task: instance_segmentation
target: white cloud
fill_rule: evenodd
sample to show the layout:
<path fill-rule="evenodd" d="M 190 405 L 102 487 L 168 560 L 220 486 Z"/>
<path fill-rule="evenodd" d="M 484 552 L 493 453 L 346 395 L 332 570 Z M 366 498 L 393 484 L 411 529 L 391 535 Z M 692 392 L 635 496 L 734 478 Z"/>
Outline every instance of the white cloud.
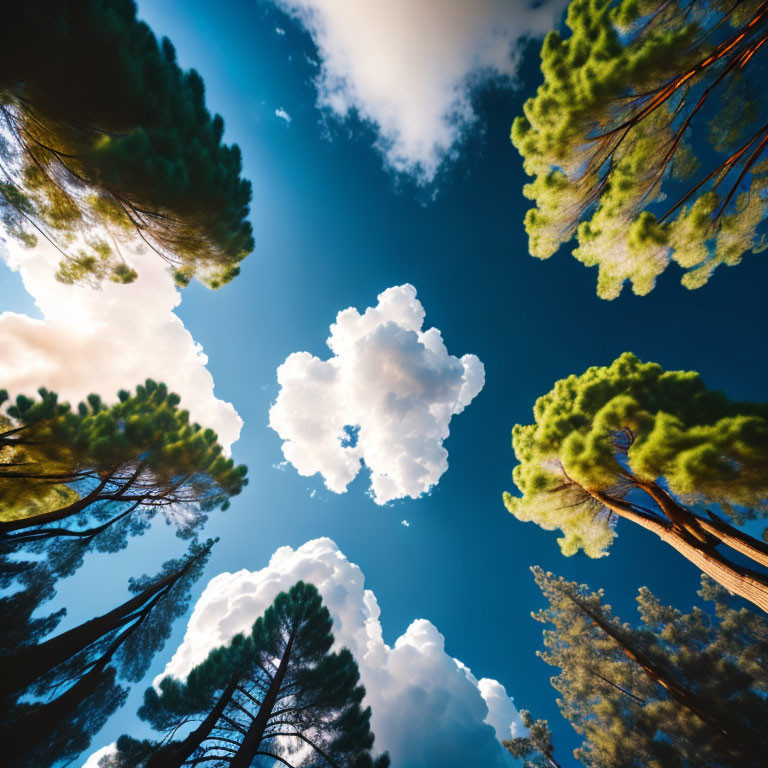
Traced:
<path fill-rule="evenodd" d="M 91 754 L 83 764 L 81 768 L 98 768 L 101 759 L 116 752 L 116 743 L 112 743 L 102 748 Z"/>
<path fill-rule="evenodd" d="M 444 159 L 454 154 L 464 135 L 477 118 L 470 101 L 473 87 L 494 78 L 513 78 L 517 67 L 517 43 L 522 37 L 543 35 L 552 28 L 567 0 L 549 0 L 534 8 L 529 0 L 369 0 L 360 3 L 347 0 L 273 0 L 280 8 L 297 18 L 311 34 L 323 64 L 317 80 L 318 104 L 343 120 L 353 110 L 377 129 L 378 145 L 391 169 L 412 174 L 424 183 L 432 180 Z"/>
<path fill-rule="evenodd" d="M 292 118 L 288 112 L 281 107 L 275 110 L 275 116 L 283 120 L 288 124 L 292 123 Z"/>
<path fill-rule="evenodd" d="M 378 304 L 361 314 L 352 307 L 339 312 L 327 342 L 334 355 L 325 361 L 306 352 L 292 353 L 277 370 L 280 392 L 270 411 L 270 426 L 282 437 L 284 458 L 304 477 L 320 472 L 328 489 L 341 494 L 359 472 L 362 460 L 371 472 L 371 496 L 379 505 L 398 498 L 416 498 L 430 490 L 448 468 L 448 454 L 443 446 L 452 416 L 461 412 L 484 386 L 484 366 L 474 354 L 458 358 L 448 354 L 439 329 L 422 330 L 425 312 L 411 284 L 389 288 L 378 296 Z"/>
<path fill-rule="evenodd" d="M 41 385 L 58 392 L 61 399 L 76 402 L 93 392 L 112 402 L 120 389 L 131 389 L 149 377 L 164 382 L 182 397 L 182 405 L 190 411 L 191 418 L 216 430 L 223 445 L 229 447 L 238 437 L 243 422 L 232 405 L 215 397 L 213 379 L 206 367 L 207 357 L 173 311 L 182 299 L 163 261 L 155 254 L 133 254 L 130 259 L 139 273 L 138 279 L 128 286 L 105 282 L 101 288 L 63 285 L 53 277 L 61 255 L 47 243 L 29 251 L 9 242 L 8 265 L 20 273 L 24 285 L 42 314 L 42 320 L 12 312 L 0 313 L 0 385 L 13 396 L 19 393 L 34 394 Z"/>
<path fill-rule="evenodd" d="M 405 527 L 410 527 L 411 523 L 406 519 L 404 519 L 401 521 L 401 525 Z"/>
<path fill-rule="evenodd" d="M 268 566 L 257 572 L 223 573 L 211 580 L 195 606 L 182 643 L 155 684 L 166 674 L 184 679 L 194 665 L 202 661 L 212 649 L 228 642 L 236 633 L 249 631 L 254 620 L 268 607 L 277 594 L 300 580 L 316 584 L 333 618 L 336 643 L 349 648 L 357 660 L 372 714 L 377 751 L 389 750 L 393 765 L 399 768 L 467 768 L 468 764 L 492 768 L 515 764 L 497 740 L 525 732 L 516 709 L 499 682 L 485 679 L 478 681 L 466 666 L 446 653 L 444 639 L 435 626 L 423 618 L 414 621 L 392 647 L 383 642 L 379 608 L 374 592 L 364 589 L 364 577 L 359 567 L 348 560 L 331 539 L 312 540 L 299 548 L 282 547 L 274 553 Z"/>
<path fill-rule="evenodd" d="M 275 32 L 280 36 L 284 36 L 286 33 L 285 29 L 282 28 L 278 26 L 276 27 L 275 28 Z"/>

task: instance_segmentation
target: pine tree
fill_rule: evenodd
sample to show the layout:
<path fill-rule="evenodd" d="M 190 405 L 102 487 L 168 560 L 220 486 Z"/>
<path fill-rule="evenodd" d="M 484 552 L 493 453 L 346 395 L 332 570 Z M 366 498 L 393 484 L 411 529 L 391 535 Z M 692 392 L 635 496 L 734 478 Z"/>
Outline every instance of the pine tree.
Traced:
<path fill-rule="evenodd" d="M 176 768 L 204 761 L 207 765 L 247 768 L 260 756 L 290 766 L 349 766 L 353 768 L 385 768 L 390 764 L 386 755 L 373 759 L 371 753 L 374 737 L 370 730 L 370 709 L 360 707 L 366 691 L 359 684 L 358 668 L 349 650 L 333 651 L 332 619 L 314 586 L 299 582 L 286 593 L 281 593 L 253 626 L 250 636 L 238 635 L 227 646 L 216 649 L 190 673 L 185 683 L 167 676 L 160 682 L 159 691 L 149 688 L 139 715 L 167 736 L 159 742 L 138 741 L 126 736 L 117 741 L 118 751 L 107 763 L 111 767 Z M 192 721 L 198 724 L 183 738 L 173 738 L 179 729 Z"/>
<path fill-rule="evenodd" d="M 737 265 L 746 253 L 762 251 L 766 241 L 758 230 L 768 207 L 768 165 L 764 162 L 768 136 L 768 103 L 763 92 L 768 50 L 768 4 L 762 0 L 572 0 L 567 10 L 567 34 L 551 31 L 541 50 L 542 84 L 512 126 L 512 141 L 524 158 L 525 170 L 533 179 L 523 191 L 536 204 L 525 217 L 532 256 L 547 259 L 575 236 L 579 245 L 572 255 L 585 265 L 598 268 L 597 293 L 604 299 L 616 298 L 627 281 L 638 296 L 651 292 L 659 275 L 674 261 L 684 270 L 682 284 L 695 289 L 707 282 L 718 265 Z"/>
<path fill-rule="evenodd" d="M 174 619 L 185 612 L 189 603 L 189 589 L 202 573 L 214 542 L 210 540 L 204 544 L 192 543 L 186 557 L 168 561 L 158 575 L 132 579 L 129 586 L 135 596 L 109 612 L 40 642 L 29 642 L 0 657 L 0 693 L 4 698 L 0 734 L 3 745 L 3 764 L 19 767 L 37 763 L 48 764 L 74 756 L 86 749 L 92 736 L 124 701 L 126 692 L 118 683 L 119 679 L 135 682 L 143 677 L 155 653 L 161 650 L 170 634 Z"/>
<path fill-rule="evenodd" d="M 528 710 L 519 710 L 524 725 L 528 730 L 528 735 L 502 741 L 503 746 L 514 756 L 523 760 L 522 768 L 561 768 L 560 763 L 554 758 L 554 748 L 552 742 L 552 735 L 547 721 L 540 719 L 534 721 Z"/>
<path fill-rule="evenodd" d="M 222 144 L 224 124 L 220 115 L 211 116 L 205 105 L 204 82 L 196 71 L 179 69 L 174 48 L 166 37 L 160 43 L 147 25 L 138 20 L 134 0 L 29 0 L 5 5 L 3 20 L 8 33 L 0 50 L 0 216 L 9 231 L 30 246 L 41 238 L 54 244 L 63 256 L 57 277 L 68 284 L 77 280 L 131 282 L 138 275 L 121 254 L 122 245 L 139 242 L 157 252 L 174 269 L 178 283 L 187 284 L 195 275 L 214 289 L 238 275 L 240 262 L 254 247 L 251 226 L 247 219 L 252 185 L 241 177 L 242 163 L 239 147 Z"/>
<path fill-rule="evenodd" d="M 56 395 L 42 388 L 38 401 L 21 395 L 6 409 L 4 429 L 0 435 L 0 543 L 11 546 L 54 537 L 94 538 L 109 529 L 120 529 L 120 538 L 143 531 L 157 510 L 167 510 L 185 536 L 205 522 L 207 512 L 218 507 L 226 509 L 230 498 L 240 492 L 246 483 L 246 468 L 225 457 L 214 431 L 189 422 L 188 412 L 180 408 L 180 398 L 149 379 L 132 394 L 121 390 L 116 403 L 107 405 L 95 394 L 75 409 L 59 402 Z M 92 523 L 84 529 L 77 524 L 84 520 Z M 8 397 L 0 392 L 0 402 Z"/>
<path fill-rule="evenodd" d="M 564 535 L 558 540 L 565 556 L 584 550 L 591 558 L 605 555 L 616 533 L 617 519 L 632 522 L 650 531 L 722 585 L 768 612 L 768 575 L 733 558 L 733 552 L 748 558 L 760 569 L 768 568 L 768 545 L 736 528 L 734 523 L 765 516 L 768 511 L 768 404 L 731 402 L 722 393 L 709 390 L 696 372 L 665 371 L 656 363 L 644 363 L 628 352 L 607 367 L 590 367 L 584 374 L 563 379 L 535 403 L 533 424 L 513 427 L 513 446 L 519 462 L 512 475 L 523 497 L 504 496 L 508 509 L 521 520 L 534 521 L 546 530 L 560 529 Z"/>
<path fill-rule="evenodd" d="M 535 579 L 550 605 L 533 617 L 545 624 L 543 660 L 560 669 L 552 681 L 560 696 L 560 710 L 585 741 L 575 754 L 589 768 L 743 768 L 763 766 L 768 747 L 764 726 L 768 714 L 768 620 L 742 607 L 735 607 L 725 591 L 703 576 L 701 595 L 709 604 L 707 611 L 696 607 L 688 614 L 661 603 L 646 587 L 640 590 L 638 600 L 641 622 L 636 626 L 621 622 L 603 601 L 603 591 L 592 592 L 588 588 L 533 568 Z"/>

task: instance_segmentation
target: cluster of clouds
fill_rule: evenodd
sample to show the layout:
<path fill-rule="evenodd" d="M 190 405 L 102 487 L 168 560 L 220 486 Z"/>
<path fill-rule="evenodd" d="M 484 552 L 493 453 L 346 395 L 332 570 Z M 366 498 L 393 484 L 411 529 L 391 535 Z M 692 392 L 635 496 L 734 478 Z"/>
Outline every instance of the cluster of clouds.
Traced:
<path fill-rule="evenodd" d="M 164 382 L 180 396 L 192 419 L 215 430 L 226 450 L 238 437 L 243 422 L 232 405 L 215 397 L 213 379 L 206 367 L 207 357 L 174 311 L 182 299 L 165 264 L 155 253 L 132 252 L 129 259 L 140 275 L 134 283 L 126 285 L 105 282 L 98 288 L 85 285 L 63 285 L 54 277 L 61 255 L 52 245 L 42 242 L 33 249 L 25 249 L 12 242 L 7 244 L 4 256 L 10 268 L 19 272 L 25 288 L 33 298 L 42 318 L 11 312 L 0 313 L 0 381 L 12 396 L 22 393 L 33 395 L 41 385 L 57 392 L 61 399 L 76 403 L 91 393 L 99 393 L 106 401 L 114 401 L 119 389 L 131 389 L 149 377 Z"/>
<path fill-rule="evenodd" d="M 299 580 L 315 584 L 333 618 L 336 647 L 346 646 L 355 655 L 372 713 L 372 727 L 376 736 L 376 751 L 389 751 L 393 765 L 403 768 L 466 768 L 468 762 L 488 768 L 516 765 L 499 741 L 526 733 L 519 714 L 503 686 L 493 679 L 476 679 L 468 668 L 446 652 L 444 638 L 432 623 L 424 619 L 415 620 L 391 647 L 383 641 L 379 606 L 373 591 L 365 589 L 364 576 L 359 566 L 350 562 L 330 538 L 315 539 L 294 550 L 286 545 L 275 552 L 265 568 L 253 572 L 246 570 L 218 575 L 209 582 L 195 606 L 182 643 L 155 683 L 168 674 L 182 680 L 215 648 L 227 643 L 236 633 L 249 632 L 254 621 L 269 606 L 279 592 L 286 590 Z"/>
<path fill-rule="evenodd" d="M 341 494 L 360 471 L 363 463 L 371 472 L 371 495 L 378 505 L 403 497 L 416 498 L 430 490 L 448 468 L 448 454 L 442 443 L 448 437 L 450 419 L 465 408 L 484 387 L 484 366 L 474 354 L 458 358 L 448 354 L 439 329 L 422 330 L 425 312 L 412 284 L 389 288 L 378 296 L 378 303 L 361 314 L 352 307 L 339 312 L 326 341 L 333 355 L 325 361 L 307 352 L 292 353 L 277 370 L 280 391 L 270 411 L 269 424 L 281 436 L 284 457 L 303 477 L 321 473 L 327 488 Z"/>
<path fill-rule="evenodd" d="M 423 183 L 432 182 L 445 159 L 455 157 L 466 133 L 478 120 L 472 104 L 472 92 L 480 85 L 501 78 L 511 83 L 516 73 L 520 39 L 542 36 L 552 28 L 566 5 L 566 0 L 471 0 L 368 0 L 359 3 L 346 0 L 274 0 L 278 7 L 300 21 L 313 38 L 322 65 L 316 82 L 319 106 L 342 120 L 354 113 L 376 129 L 378 146 L 391 170 L 410 174 Z"/>

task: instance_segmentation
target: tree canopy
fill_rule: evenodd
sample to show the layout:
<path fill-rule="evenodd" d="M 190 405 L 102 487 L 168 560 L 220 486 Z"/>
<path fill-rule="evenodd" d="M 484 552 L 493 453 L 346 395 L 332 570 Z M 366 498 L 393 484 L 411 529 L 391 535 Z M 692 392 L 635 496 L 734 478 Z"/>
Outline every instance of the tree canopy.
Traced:
<path fill-rule="evenodd" d="M 37 400 L 22 395 L 5 408 L 0 435 L 0 491 L 4 506 L 0 514 L 0 533 L 5 543 L 21 543 L 54 536 L 94 537 L 109 528 L 118 532 L 121 542 L 128 533 L 139 533 L 158 510 L 163 510 L 186 536 L 205 521 L 208 511 L 228 506 L 230 498 L 240 492 L 246 483 L 246 468 L 225 456 L 214 431 L 190 422 L 188 412 L 180 408 L 180 397 L 149 379 L 134 392 L 120 391 L 117 402 L 107 406 L 96 394 L 74 408 L 42 388 Z M 7 395 L 0 391 L 0 402 L 7 401 Z M 98 523 L 82 529 L 82 523 L 94 522 Z"/>
<path fill-rule="evenodd" d="M 554 756 L 554 748 L 552 742 L 552 735 L 547 721 L 542 719 L 534 720 L 529 710 L 520 710 L 520 715 L 524 725 L 528 730 L 528 735 L 502 741 L 503 745 L 512 756 L 522 759 L 522 768 L 562 768 Z"/>
<path fill-rule="evenodd" d="M 584 374 L 565 377 L 535 403 L 533 424 L 514 426 L 511 439 L 518 463 L 512 477 L 522 496 L 504 495 L 505 505 L 519 520 L 535 522 L 547 530 L 559 529 L 563 534 L 559 541 L 563 554 L 570 555 L 582 550 L 592 557 L 605 555 L 615 535 L 617 517 L 636 523 L 656 534 L 716 580 L 768 610 L 768 578 L 729 559 L 716 548 L 722 544 L 748 557 L 761 566 L 768 566 L 768 546 L 732 526 L 746 519 L 765 516 L 768 493 L 768 404 L 736 402 L 717 391 L 709 390 L 697 372 L 666 371 L 656 363 L 644 363 L 628 352 L 608 366 L 591 367 Z"/>
<path fill-rule="evenodd" d="M 764 725 L 768 714 L 768 657 L 768 620 L 744 607 L 735 607 L 727 592 L 703 576 L 701 594 L 707 605 L 705 610 L 695 607 L 688 614 L 662 603 L 646 588 L 640 589 L 637 600 L 641 623 L 634 626 L 620 621 L 604 601 L 604 594 L 533 568 L 536 581 L 549 604 L 533 618 L 545 625 L 543 659 L 560 671 L 551 681 L 558 692 L 561 712 L 585 739 L 575 755 L 589 768 L 743 768 L 763 765 L 767 747 Z"/>
<path fill-rule="evenodd" d="M 353 768 L 385 768 L 390 764 L 386 755 L 374 759 L 371 754 L 374 737 L 369 727 L 371 711 L 360 706 L 366 692 L 359 682 L 357 665 L 347 648 L 333 653 L 332 619 L 314 586 L 299 582 L 287 592 L 280 593 L 270 607 L 255 622 L 250 636 L 238 635 L 226 646 L 214 649 L 204 661 L 192 669 L 184 682 L 168 676 L 161 680 L 158 690 L 149 687 L 139 714 L 166 737 L 159 742 L 138 741 L 125 735 L 117 741 L 118 753 L 105 759 L 105 764 L 117 768 L 144 766 L 151 768 L 192 765 L 204 760 L 208 765 L 247 768 L 260 756 L 291 766 L 349 766 Z M 175 734 L 192 721 L 198 724 L 183 739 Z"/>
<path fill-rule="evenodd" d="M 513 125 L 511 136 L 533 181 L 523 191 L 534 203 L 525 218 L 532 256 L 547 259 L 575 236 L 578 244 L 572 255 L 584 264 L 598 268 L 597 293 L 606 300 L 617 297 L 628 280 L 637 295 L 648 294 L 671 261 L 683 269 L 682 284 L 695 289 L 706 283 L 718 265 L 737 265 L 746 253 L 762 251 L 766 242 L 758 226 L 765 217 L 768 200 L 768 165 L 761 159 L 768 142 L 768 102 L 762 92 L 768 36 L 768 4 L 757 0 L 571 0 L 565 21 L 569 34 L 551 31 L 541 49 L 542 83 Z"/>
<path fill-rule="evenodd" d="M 32 0 L 3 9 L 7 35 L 0 56 L 0 213 L 10 231 L 31 246 L 39 236 L 55 244 L 63 256 L 57 277 L 65 282 L 106 279 L 130 283 L 137 275 L 121 253 L 121 245 L 131 240 L 148 246 L 172 265 L 178 283 L 185 284 L 196 276 L 214 289 L 238 275 L 240 262 L 253 248 L 251 225 L 247 220 L 251 183 L 241 178 L 242 162 L 239 148 L 222 143 L 224 124 L 220 115 L 211 116 L 206 107 L 203 80 L 195 70 L 185 72 L 178 66 L 173 45 L 166 37 L 159 43 L 149 27 L 137 19 L 134 0 Z"/>
<path fill-rule="evenodd" d="M 4 744 L 3 763 L 10 766 L 49 765 L 76 756 L 85 749 L 109 716 L 124 702 L 127 690 L 119 680 L 135 682 L 143 677 L 155 653 L 161 650 L 170 634 L 174 619 L 188 610 L 190 586 L 200 577 L 215 541 L 209 540 L 203 544 L 192 543 L 186 556 L 166 562 L 158 574 L 130 580 L 129 588 L 133 596 L 106 613 L 41 641 L 38 627 L 16 647 L 0 656 L 0 698 L 3 702 L 0 732 Z"/>

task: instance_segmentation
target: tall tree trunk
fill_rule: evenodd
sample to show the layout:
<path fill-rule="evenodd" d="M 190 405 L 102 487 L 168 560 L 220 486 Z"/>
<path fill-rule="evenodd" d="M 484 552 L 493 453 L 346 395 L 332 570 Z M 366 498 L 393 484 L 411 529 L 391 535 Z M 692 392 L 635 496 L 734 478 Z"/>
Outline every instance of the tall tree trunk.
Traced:
<path fill-rule="evenodd" d="M 183 741 L 176 745 L 153 755 L 148 762 L 146 768 L 180 768 L 210 734 L 232 697 L 238 685 L 239 676 L 235 675 L 230 682 L 215 705 L 199 726 L 192 731 Z"/>
<path fill-rule="evenodd" d="M 632 478 L 634 482 L 651 496 L 670 520 L 682 530 L 686 530 L 697 539 L 703 543 L 717 544 L 722 543 L 764 567 L 768 567 L 768 545 L 761 541 L 739 530 L 723 519 L 711 513 L 709 518 L 702 516 L 680 504 L 664 489 L 656 483 L 649 483 Z"/>
<path fill-rule="evenodd" d="M 612 497 L 599 491 L 588 491 L 595 498 L 620 517 L 636 523 L 655 534 L 663 541 L 671 546 L 701 570 L 731 592 L 749 601 L 764 611 L 768 613 L 768 577 L 731 561 L 719 553 L 711 546 L 694 539 L 684 530 L 680 529 L 658 517 L 639 512 L 630 502 Z"/>
<path fill-rule="evenodd" d="M 109 612 L 86 622 L 37 645 L 26 647 L 14 654 L 0 656 L 0 696 L 5 696 L 24 689 L 35 680 L 134 618 L 134 614 L 138 611 L 153 597 L 164 591 L 169 590 L 181 577 L 187 573 L 198 557 L 192 557 L 178 570 L 155 582 L 140 593 Z"/>
<path fill-rule="evenodd" d="M 72 686 L 54 700 L 39 706 L 12 722 L 0 731 L 3 764 L 9 765 L 29 751 L 33 745 L 50 734 L 86 700 L 95 693 L 112 658 L 127 637 L 136 627 L 132 627 L 116 638 L 100 659 Z"/>
<path fill-rule="evenodd" d="M 705 700 L 678 680 L 673 671 L 658 663 L 628 638 L 623 631 L 606 620 L 604 616 L 573 594 L 564 590 L 563 594 L 620 646 L 624 655 L 636 663 L 651 680 L 666 690 L 672 699 L 706 723 L 727 740 L 732 747 L 736 755 L 758 757 L 765 754 L 767 746 L 764 738 L 747 727 L 729 713 L 717 707 L 713 707 Z"/>
<path fill-rule="evenodd" d="M 256 716 L 253 720 L 237 752 L 229 762 L 229 768 L 249 768 L 262 742 L 265 730 L 269 722 L 288 669 L 297 626 L 293 626 L 279 665 L 267 691 Z"/>
<path fill-rule="evenodd" d="M 722 519 L 714 516 L 710 519 L 699 517 L 699 523 L 703 529 L 727 546 L 763 566 L 768 568 L 768 545 L 761 541 L 741 531 Z"/>
<path fill-rule="evenodd" d="M 548 753 L 542 752 L 543 755 L 547 761 L 550 768 L 562 768 L 558 761 L 554 757 L 553 755 Z"/>

